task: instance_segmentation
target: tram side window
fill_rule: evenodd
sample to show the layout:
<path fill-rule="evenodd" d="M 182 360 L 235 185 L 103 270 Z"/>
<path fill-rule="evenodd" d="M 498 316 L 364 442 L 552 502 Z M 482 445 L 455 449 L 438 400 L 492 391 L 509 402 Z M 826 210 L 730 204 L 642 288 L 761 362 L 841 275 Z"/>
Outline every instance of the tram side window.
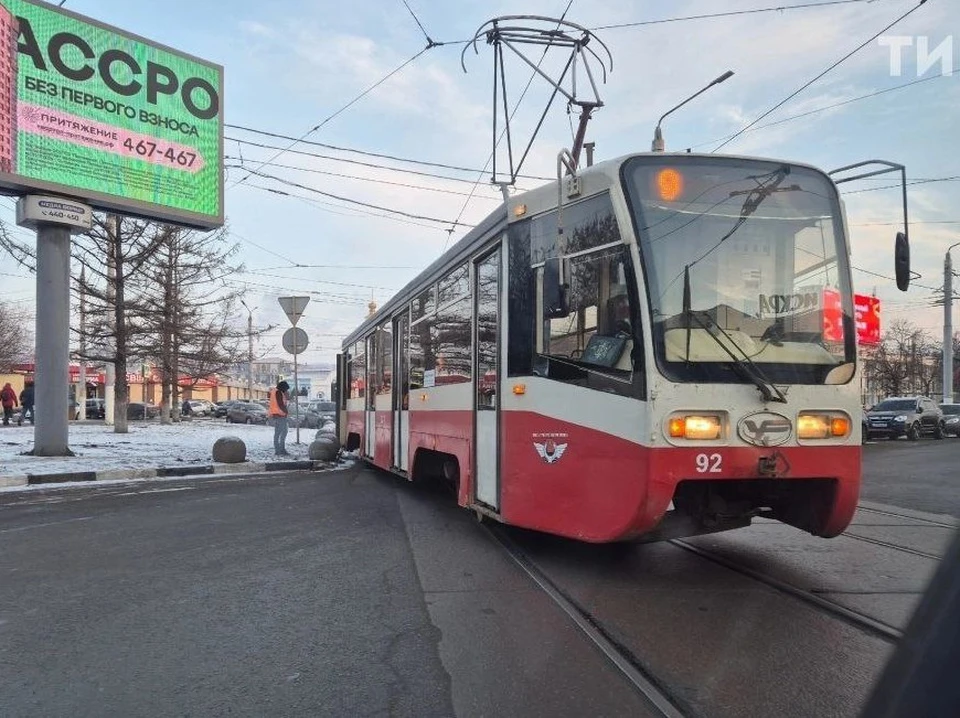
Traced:
<path fill-rule="evenodd" d="M 366 359 L 364 346 L 364 342 L 361 341 L 354 344 L 350 351 L 350 358 L 348 367 L 349 381 L 349 397 L 352 399 L 361 398 L 365 397 L 366 378 Z"/>
<path fill-rule="evenodd" d="M 625 395 L 643 395 L 642 372 L 633 373 L 633 364 L 641 355 L 634 343 L 639 334 L 637 323 L 638 313 L 633 305 L 636 291 L 629 249 L 622 243 L 610 196 L 603 194 L 563 208 L 564 245 L 558 248 L 556 211 L 512 225 L 510 234 L 508 371 L 514 376 L 531 373 L 556 380 Z M 565 317 L 544 318 L 542 295 L 544 260 L 559 256 L 563 260 L 568 313 Z"/>
<path fill-rule="evenodd" d="M 431 344 L 435 351 L 434 379 L 436 386 L 470 382 L 472 374 L 472 305 L 471 298 L 467 296 L 455 302 L 439 309 L 431 325 Z"/>
<path fill-rule="evenodd" d="M 410 390 L 417 389 L 426 386 L 425 382 L 426 370 L 433 367 L 435 363 L 431 337 L 432 309 L 428 315 L 425 309 L 431 300 L 428 293 L 424 293 L 414 300 L 412 307 L 412 316 L 421 318 L 412 321 L 410 329 L 409 346 Z M 432 381 L 428 386 L 433 386 Z"/>
<path fill-rule="evenodd" d="M 367 366 L 367 390 L 365 394 L 367 409 L 371 410 L 375 409 L 375 397 L 377 393 L 377 376 L 378 370 L 377 333 L 375 332 L 366 338 L 366 355 L 368 359 Z"/>
<path fill-rule="evenodd" d="M 380 327 L 377 333 L 377 349 L 378 353 L 376 394 L 380 395 L 391 394 L 393 369 L 393 340 L 391 324 L 389 322 Z"/>

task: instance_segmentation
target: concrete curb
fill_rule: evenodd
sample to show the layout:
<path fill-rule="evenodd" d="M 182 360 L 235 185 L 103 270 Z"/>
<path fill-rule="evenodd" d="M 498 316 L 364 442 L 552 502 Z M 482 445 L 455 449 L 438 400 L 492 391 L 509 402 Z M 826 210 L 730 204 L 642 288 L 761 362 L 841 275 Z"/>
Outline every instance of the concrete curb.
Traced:
<path fill-rule="evenodd" d="M 43 474 L 28 474 L 24 476 L 0 477 L 0 487 L 10 487 L 41 484 L 127 480 L 191 476 L 238 474 L 265 472 L 296 471 L 308 470 L 312 471 L 336 467 L 328 462 L 305 460 L 261 463 L 245 462 L 234 464 L 208 464 L 162 467 L 154 469 L 115 469 L 99 471 L 66 472 Z"/>

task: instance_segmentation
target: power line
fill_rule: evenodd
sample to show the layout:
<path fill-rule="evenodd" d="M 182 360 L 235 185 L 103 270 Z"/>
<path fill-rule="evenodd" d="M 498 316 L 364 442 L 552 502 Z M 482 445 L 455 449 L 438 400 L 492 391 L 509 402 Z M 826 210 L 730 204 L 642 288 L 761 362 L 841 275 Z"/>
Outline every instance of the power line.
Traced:
<path fill-rule="evenodd" d="M 919 3 L 848 53 L 832 64 L 823 71 L 783 99 L 715 148 L 712 152 L 716 152 L 775 111 L 830 72 L 842 63 L 878 38 L 882 34 L 889 30 L 921 7 L 927 0 L 919 0 Z"/>
<path fill-rule="evenodd" d="M 938 178 L 922 179 L 906 182 L 907 186 L 936 183 L 960 180 L 960 175 Z M 890 184 L 885 186 L 846 191 L 842 194 L 850 195 L 878 191 L 889 189 L 899 189 L 903 186 L 900 184 Z"/>
<path fill-rule="evenodd" d="M 421 22 L 409 5 L 406 0 L 401 0 L 403 4 L 407 9 L 423 34 L 427 42 L 427 49 L 443 43 L 437 43 L 433 41 L 424 28 Z"/>
<path fill-rule="evenodd" d="M 875 2 L 875 0 L 830 0 L 830 1 L 781 6 L 758 8 L 736 11 L 732 11 L 676 17 L 662 19 L 613 24 L 594 27 L 590 30 L 599 30 L 618 29 L 706 19 L 715 19 L 728 17 L 787 11 L 791 10 L 808 9 L 868 2 Z"/>
<path fill-rule="evenodd" d="M 320 129 L 326 124 L 364 97 L 377 87 L 417 59 L 424 53 L 432 47 L 428 45 L 386 75 L 364 90 L 362 92 L 311 129 L 272 156 L 268 161 L 274 161 L 287 151 Z M 245 182 L 249 178 L 252 173 L 248 173 L 246 176 L 234 183 L 234 185 Z"/>
<path fill-rule="evenodd" d="M 466 179 L 408 169 L 387 166 L 381 164 L 371 163 L 301 150 L 289 149 L 286 153 L 339 162 L 376 169 L 427 177 L 460 183 L 473 184 L 473 180 Z M 233 141 L 239 144 L 265 149 L 283 149 L 275 145 L 263 144 L 231 137 L 225 137 L 225 140 Z M 272 164 L 273 160 L 264 161 L 258 168 Z"/>
<path fill-rule="evenodd" d="M 421 215 L 356 200 L 320 190 L 278 177 L 254 170 L 249 171 L 257 176 L 279 182 L 284 185 L 294 187 L 344 202 L 405 217 L 444 224 L 451 224 L 450 220 Z M 456 221 L 453 224 L 471 228 L 475 226 Z"/>
<path fill-rule="evenodd" d="M 314 168 L 301 167 L 272 162 L 268 162 L 267 165 L 279 168 L 324 175 L 338 178 L 355 180 L 438 193 L 462 196 L 468 196 L 468 193 L 452 190 L 392 181 L 368 177 L 331 172 Z M 243 158 L 225 155 L 224 160 L 240 161 L 240 165 L 228 165 L 227 168 L 246 169 Z M 482 197 L 490 201 L 500 201 L 494 197 Z"/>
<path fill-rule="evenodd" d="M 814 115 L 826 111 L 891 92 L 907 88 L 912 86 L 958 73 L 960 67 L 947 73 L 934 75 L 887 88 L 833 103 L 811 110 L 750 128 L 739 132 L 753 132 L 772 127 Z M 735 138 L 736 134 L 724 136 L 690 146 L 694 149 L 726 140 Z M 884 178 L 868 178 L 875 180 L 881 180 Z"/>
<path fill-rule="evenodd" d="M 375 158 L 407 163 L 416 165 L 469 173 L 485 172 L 485 169 L 481 170 L 442 163 L 428 161 L 347 147 L 309 140 L 300 140 L 298 144 L 320 147 L 328 150 L 352 153 Z M 252 128 L 244 126 L 225 123 L 224 127 L 238 130 L 277 139 L 296 140 L 296 138 L 286 135 Z M 529 175 L 517 175 L 521 178 L 542 181 L 550 181 L 548 177 Z M 262 147 L 266 146 L 229 137 L 224 139 Z M 373 165 L 372 166 L 393 169 L 382 165 Z M 397 171 L 409 171 L 407 170 L 397 169 Z M 324 156 L 323 157 L 331 159 L 337 159 Z"/>

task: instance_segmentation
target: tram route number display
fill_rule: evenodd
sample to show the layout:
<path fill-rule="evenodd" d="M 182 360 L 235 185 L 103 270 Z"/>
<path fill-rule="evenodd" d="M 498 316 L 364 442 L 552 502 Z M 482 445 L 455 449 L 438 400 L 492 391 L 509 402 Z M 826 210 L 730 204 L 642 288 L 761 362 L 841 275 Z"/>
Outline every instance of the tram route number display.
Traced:
<path fill-rule="evenodd" d="M 38 191 L 78 198 L 98 209 L 119 212 L 206 229 L 223 225 L 222 130 L 221 67 L 38 0 L 0 0 L 0 186 L 24 192 Z"/>

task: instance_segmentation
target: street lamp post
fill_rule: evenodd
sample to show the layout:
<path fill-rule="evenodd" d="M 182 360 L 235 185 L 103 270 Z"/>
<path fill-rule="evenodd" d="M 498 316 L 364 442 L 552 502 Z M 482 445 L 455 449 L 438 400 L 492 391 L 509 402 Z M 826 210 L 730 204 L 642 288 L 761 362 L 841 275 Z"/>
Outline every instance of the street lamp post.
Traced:
<path fill-rule="evenodd" d="M 253 401 L 252 389 L 253 379 L 253 345 L 252 322 L 252 311 L 242 298 L 240 303 L 248 310 L 248 357 L 247 380 L 247 385 L 248 401 Z"/>
<path fill-rule="evenodd" d="M 664 152 L 665 144 L 661 131 L 661 124 L 666 117 L 712 87 L 725 81 L 734 75 L 733 71 L 729 70 L 715 79 L 706 86 L 677 105 L 661 116 L 655 129 L 654 137 L 651 148 L 653 152 Z"/>
<path fill-rule="evenodd" d="M 942 367 L 943 403 L 953 403 L 953 342 L 952 309 L 953 288 L 952 284 L 953 272 L 950 251 L 955 247 L 960 246 L 960 241 L 948 247 L 945 254 L 944 267 L 944 318 Z"/>

